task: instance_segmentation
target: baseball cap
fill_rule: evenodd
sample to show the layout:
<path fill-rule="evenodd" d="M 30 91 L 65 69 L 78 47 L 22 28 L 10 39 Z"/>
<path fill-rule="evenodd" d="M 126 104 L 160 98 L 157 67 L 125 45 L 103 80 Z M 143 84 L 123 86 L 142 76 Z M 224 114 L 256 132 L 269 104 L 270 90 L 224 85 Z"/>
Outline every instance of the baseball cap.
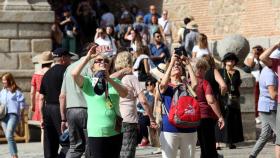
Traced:
<path fill-rule="evenodd" d="M 57 57 L 68 56 L 72 56 L 75 54 L 71 54 L 67 49 L 62 48 L 58 48 L 54 50 L 52 54 L 53 57 Z"/>

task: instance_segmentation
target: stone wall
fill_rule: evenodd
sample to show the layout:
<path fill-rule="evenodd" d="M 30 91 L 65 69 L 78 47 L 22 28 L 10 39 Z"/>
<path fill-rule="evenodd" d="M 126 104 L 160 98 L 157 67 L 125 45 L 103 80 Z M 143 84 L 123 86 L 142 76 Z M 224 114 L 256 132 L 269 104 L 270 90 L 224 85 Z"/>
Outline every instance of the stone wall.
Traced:
<path fill-rule="evenodd" d="M 182 20 L 186 15 L 190 15 L 194 16 L 199 26 L 199 30 L 204 33 L 212 40 L 220 39 L 229 34 L 241 34 L 247 38 L 260 37 L 274 36 L 280 34 L 280 16 L 279 12 L 280 8 L 280 0 L 249 0 L 251 1 L 243 0 L 198 0 L 194 1 L 190 0 L 165 0 L 163 3 L 162 9 L 166 9 L 170 11 L 170 17 L 173 23 L 175 33 L 177 29 L 183 25 Z M 172 35 L 176 38 L 175 34 Z"/>
<path fill-rule="evenodd" d="M 44 51 L 51 49 L 52 43 L 50 38 L 51 26 L 54 20 L 54 15 L 49 6 L 46 2 L 42 1 L 24 0 L 6 0 L 6 2 L 0 1 L 0 21 L 0 75 L 5 72 L 11 72 L 15 77 L 17 83 L 21 87 L 25 94 L 28 104 L 30 103 L 29 98 L 30 85 L 31 77 L 34 72 L 34 67 L 32 63 L 32 57 Z"/>

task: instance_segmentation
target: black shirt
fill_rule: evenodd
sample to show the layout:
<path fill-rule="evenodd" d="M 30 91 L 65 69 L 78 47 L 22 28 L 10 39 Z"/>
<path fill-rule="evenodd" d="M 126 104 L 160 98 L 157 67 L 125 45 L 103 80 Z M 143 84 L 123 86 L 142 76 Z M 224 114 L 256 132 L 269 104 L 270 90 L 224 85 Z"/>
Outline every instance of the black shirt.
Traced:
<path fill-rule="evenodd" d="M 42 79 L 42 81 L 40 89 L 40 94 L 43 94 L 45 98 L 46 103 L 49 104 L 59 104 L 59 97 L 61 89 L 64 73 L 67 67 L 63 65 L 57 64 L 49 69 L 45 74 Z"/>
<path fill-rule="evenodd" d="M 237 70 L 236 69 L 233 75 L 228 74 L 226 69 L 219 69 L 219 71 L 223 78 L 228 88 L 228 92 L 234 96 L 240 97 L 240 93 L 239 89 L 242 82 L 240 75 L 240 72 Z"/>
<path fill-rule="evenodd" d="M 216 81 L 215 78 L 214 71 L 215 70 L 211 68 L 211 69 L 208 70 L 205 75 L 205 80 L 207 80 L 211 86 L 213 92 L 216 97 L 220 94 L 219 85 Z"/>

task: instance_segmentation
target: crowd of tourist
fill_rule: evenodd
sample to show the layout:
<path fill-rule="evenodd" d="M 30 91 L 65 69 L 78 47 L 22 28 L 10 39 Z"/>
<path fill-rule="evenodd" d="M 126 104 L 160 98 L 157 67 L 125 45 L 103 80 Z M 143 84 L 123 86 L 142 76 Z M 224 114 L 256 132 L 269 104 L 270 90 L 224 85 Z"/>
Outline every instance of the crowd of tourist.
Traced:
<path fill-rule="evenodd" d="M 32 119 L 40 122 L 42 130 L 42 140 L 45 158 L 54 158 L 58 157 L 77 158 L 81 156 L 99 158 L 135 158 L 136 147 L 151 145 L 160 148 L 153 154 L 162 153 L 162 158 L 175 158 L 180 150 L 180 158 L 194 158 L 196 145 L 200 145 L 201 153 L 201 158 L 219 158 L 224 157 L 216 151 L 221 149 L 220 142 L 226 143 L 229 149 L 236 149 L 236 143 L 244 141 L 242 124 L 240 99 L 241 73 L 235 67 L 239 61 L 245 63 L 244 71 L 252 73 L 256 80 L 255 93 L 256 123 L 262 122 L 262 132 L 249 157 L 255 158 L 268 140 L 272 131 L 276 134 L 275 151 L 276 157 L 280 158 L 280 115 L 277 111 L 277 101 L 278 75 L 280 59 L 276 52 L 280 47 L 279 43 L 265 50 L 261 45 L 254 46 L 244 61 L 240 61 L 235 52 L 226 52 L 221 62 L 217 62 L 209 48 L 207 36 L 200 31 L 194 17 L 188 16 L 183 19 L 184 25 L 178 31 L 178 40 L 172 39 L 172 25 L 168 18 L 168 10 L 163 10 L 161 15 L 153 4 L 146 14 L 136 6 L 122 6 L 117 14 L 110 12 L 109 7 L 103 3 L 93 4 L 88 1 L 80 1 L 77 5 L 64 4 L 56 10 L 56 20 L 52 27 L 53 50 L 41 53 L 37 58 L 37 62 L 42 67 L 32 75 L 31 88 L 31 105 L 28 110 L 33 113 Z M 21 91 L 10 73 L 5 73 L 2 77 L 3 88 L 0 94 L 0 102 L 8 108 L 6 116 L 1 120 L 3 129 L 8 142 L 10 153 L 13 158 L 18 157 L 16 144 L 13 137 L 14 132 L 26 103 Z M 180 128 L 170 121 L 170 114 L 176 100 L 181 99 L 173 97 L 178 95 L 180 89 L 188 95 L 195 99 L 199 106 L 200 125 Z M 181 46 L 171 51 L 171 45 L 174 41 L 179 42 Z M 72 61 L 75 54 L 80 57 L 76 62 Z M 69 134 L 69 141 L 64 138 Z"/>

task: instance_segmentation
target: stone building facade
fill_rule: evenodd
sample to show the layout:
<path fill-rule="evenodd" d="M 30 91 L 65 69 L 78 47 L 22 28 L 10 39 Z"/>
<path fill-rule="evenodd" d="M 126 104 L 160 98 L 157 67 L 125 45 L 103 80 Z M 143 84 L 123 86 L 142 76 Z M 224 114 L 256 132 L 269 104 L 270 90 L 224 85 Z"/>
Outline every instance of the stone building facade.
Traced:
<path fill-rule="evenodd" d="M 219 40 L 230 34 L 240 34 L 248 39 L 251 45 L 257 44 L 257 43 L 267 47 L 278 40 L 280 36 L 280 0 L 140 0 L 129 0 L 131 1 L 121 0 L 116 1 L 104 0 L 111 5 L 111 8 L 119 9 L 121 4 L 135 4 L 139 7 L 147 11 L 150 4 L 154 4 L 158 7 L 160 12 L 165 9 L 169 11 L 169 15 L 173 28 L 173 38 L 177 40 L 177 31 L 183 24 L 183 18 L 189 15 L 194 17 L 199 26 L 199 31 L 206 34 L 210 40 Z"/>
<path fill-rule="evenodd" d="M 34 0 L 0 0 L 0 75 L 5 72 L 10 72 L 14 75 L 17 82 L 24 92 L 28 103 L 30 103 L 29 98 L 30 85 L 31 77 L 34 72 L 34 66 L 32 63 L 32 57 L 44 51 L 51 49 L 52 43 L 50 38 L 51 36 L 51 26 L 54 21 L 54 15 L 50 8 L 49 4 L 43 0 L 38 1 Z"/>

